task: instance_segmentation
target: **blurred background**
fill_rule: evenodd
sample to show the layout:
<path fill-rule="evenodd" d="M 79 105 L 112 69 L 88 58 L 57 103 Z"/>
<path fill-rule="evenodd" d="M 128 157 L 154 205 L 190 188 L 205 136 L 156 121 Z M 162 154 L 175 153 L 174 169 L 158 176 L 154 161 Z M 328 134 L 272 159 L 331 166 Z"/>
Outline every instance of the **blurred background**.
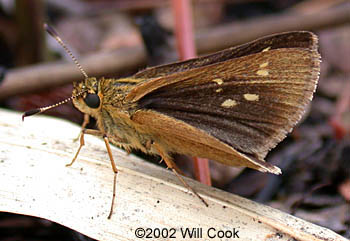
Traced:
<path fill-rule="evenodd" d="M 350 2 L 346 0 L 195 0 L 189 1 L 191 9 L 181 6 L 182 0 L 46 0 L 0 0 L 0 107 L 21 112 L 55 103 L 70 96 L 72 91 L 72 81 L 83 80 L 82 75 L 60 45 L 44 31 L 42 26 L 45 21 L 55 27 L 62 39 L 72 50 L 89 76 L 118 78 L 131 75 L 147 67 L 167 63 L 197 55 L 206 54 L 244 43 L 269 34 L 295 30 L 306 30 L 315 32 L 319 37 L 320 51 L 322 59 L 320 80 L 313 101 L 302 121 L 285 140 L 269 153 L 266 160 L 281 168 L 284 175 L 276 176 L 257 172 L 252 170 L 227 167 L 214 162 L 198 159 L 193 161 L 191 157 L 176 156 L 176 163 L 187 175 L 226 191 L 266 204 L 330 229 L 350 239 L 350 54 Z M 0 212 L 0 240 L 90 240 L 83 235 L 47 220 Z M 44 113 L 81 124 L 84 116 L 69 103 Z M 146 159 L 158 164 L 159 159 L 135 152 Z M 88 127 L 94 129 L 94 121 Z M 42 126 L 44 131 L 51 126 Z"/>

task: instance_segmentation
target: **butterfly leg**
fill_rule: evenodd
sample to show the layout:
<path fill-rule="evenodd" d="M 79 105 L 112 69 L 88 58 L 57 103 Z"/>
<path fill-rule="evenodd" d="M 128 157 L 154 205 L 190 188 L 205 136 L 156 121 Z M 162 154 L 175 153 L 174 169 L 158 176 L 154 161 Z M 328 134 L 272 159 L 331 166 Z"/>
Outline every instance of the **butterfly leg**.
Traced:
<path fill-rule="evenodd" d="M 77 137 L 73 139 L 73 142 L 76 142 L 79 138 L 81 134 L 88 124 L 89 124 L 90 120 L 90 116 L 88 114 L 84 114 L 84 119 L 81 127 L 81 131 Z"/>
<path fill-rule="evenodd" d="M 182 183 L 187 188 L 204 203 L 207 207 L 209 206 L 205 200 L 185 181 L 179 173 L 178 169 L 176 165 L 168 155 L 165 151 L 162 150 L 161 146 L 156 143 L 153 143 L 153 147 L 157 150 L 158 153 L 165 162 L 168 168 L 170 168 Z"/>
<path fill-rule="evenodd" d="M 152 140 L 150 140 L 146 142 L 144 146 L 146 150 L 151 150 L 152 147 L 154 143 Z M 172 161 L 171 160 L 172 164 L 173 169 L 175 169 L 180 175 L 187 176 L 181 171 L 183 170 L 179 169 L 177 165 Z M 163 161 L 164 160 L 162 156 L 161 157 L 161 158 L 159 162 L 160 165 Z M 168 164 L 167 167 L 168 168 L 169 168 Z M 172 159 L 170 158 L 169 158 L 170 160 Z"/>
<path fill-rule="evenodd" d="M 103 133 L 97 130 L 89 129 L 82 129 L 82 130 L 80 134 L 80 145 L 74 157 L 71 162 L 72 163 L 66 164 L 66 166 L 70 166 L 74 163 L 78 156 L 82 147 L 85 145 L 84 135 L 87 134 L 98 136 L 103 136 Z"/>
<path fill-rule="evenodd" d="M 172 168 L 170 169 L 174 170 L 179 174 L 183 176 L 189 177 L 176 165 L 176 163 L 174 161 L 173 162 L 171 158 L 170 161 L 172 163 L 172 167 L 169 167 L 168 163 L 165 161 L 167 166 L 167 168 Z M 162 158 L 164 157 L 162 157 L 159 163 L 162 163 L 164 159 Z"/>
<path fill-rule="evenodd" d="M 115 163 L 110 146 L 108 138 L 106 134 L 104 134 L 103 137 L 107 150 L 111 163 L 114 174 L 113 191 L 112 201 L 110 211 L 108 217 L 108 219 L 110 219 L 112 215 L 113 211 L 115 198 L 116 194 L 116 182 L 118 170 L 115 164 Z"/>
<path fill-rule="evenodd" d="M 113 193 L 111 207 L 108 217 L 108 219 L 110 219 L 112 215 L 116 193 L 116 182 L 118 170 L 115 164 L 114 160 L 107 135 L 103 133 L 98 130 L 88 129 L 83 129 L 80 136 L 80 145 L 71 163 L 70 163 L 65 166 L 70 166 L 74 163 L 78 156 L 81 149 L 85 144 L 84 137 L 85 134 L 89 134 L 97 136 L 102 136 L 105 143 L 108 155 L 110 159 L 112 168 L 114 173 L 113 189 Z"/>

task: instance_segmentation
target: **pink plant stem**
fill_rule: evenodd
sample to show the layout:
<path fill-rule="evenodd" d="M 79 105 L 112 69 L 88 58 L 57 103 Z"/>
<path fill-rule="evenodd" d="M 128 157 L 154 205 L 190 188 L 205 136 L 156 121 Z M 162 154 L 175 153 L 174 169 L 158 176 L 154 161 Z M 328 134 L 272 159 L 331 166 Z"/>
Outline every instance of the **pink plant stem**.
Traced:
<path fill-rule="evenodd" d="M 175 21 L 175 32 L 177 43 L 177 47 L 179 55 L 181 60 L 185 60 L 190 58 L 194 58 L 196 55 L 194 40 L 192 16 L 192 10 L 190 0 L 172 0 L 172 4 Z M 198 158 L 193 158 L 194 162 L 194 167 L 196 179 L 205 184 L 211 185 L 211 180 L 209 167 L 209 163 L 208 159 Z"/>

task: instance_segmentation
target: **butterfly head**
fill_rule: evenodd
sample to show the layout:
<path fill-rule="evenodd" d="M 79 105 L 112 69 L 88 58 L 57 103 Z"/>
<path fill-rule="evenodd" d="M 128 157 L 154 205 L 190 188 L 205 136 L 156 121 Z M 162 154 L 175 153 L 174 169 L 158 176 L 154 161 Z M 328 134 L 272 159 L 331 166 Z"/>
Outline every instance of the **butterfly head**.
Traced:
<path fill-rule="evenodd" d="M 101 97 L 102 97 L 99 93 L 99 81 L 94 77 L 89 77 L 84 80 L 85 81 L 77 82 L 72 83 L 74 87 L 72 95 L 77 97 L 73 99 L 73 104 L 81 111 L 90 115 L 95 116 L 101 105 Z"/>

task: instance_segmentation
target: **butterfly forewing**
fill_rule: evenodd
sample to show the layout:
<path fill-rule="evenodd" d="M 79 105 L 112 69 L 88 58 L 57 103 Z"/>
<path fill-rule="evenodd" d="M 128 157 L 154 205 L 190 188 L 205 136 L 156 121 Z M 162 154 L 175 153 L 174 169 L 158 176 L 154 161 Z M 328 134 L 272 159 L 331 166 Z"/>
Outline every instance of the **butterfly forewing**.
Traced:
<path fill-rule="evenodd" d="M 154 78 L 168 75 L 173 73 L 180 72 L 209 65 L 216 63 L 223 62 L 227 60 L 261 52 L 262 51 L 284 48 L 317 48 L 317 40 L 315 35 L 310 32 L 302 31 L 298 31 L 296 32 L 290 32 L 266 36 L 251 42 L 238 46 L 229 48 L 209 55 L 184 61 L 148 68 L 135 74 L 133 78 Z"/>
<path fill-rule="evenodd" d="M 306 32 L 298 32 L 298 35 L 288 33 L 280 35 L 274 35 L 272 41 L 269 37 L 246 46 L 236 48 L 236 55 L 218 63 L 206 65 L 203 57 L 199 65 L 192 62 L 187 62 L 184 67 L 195 64 L 196 68 L 183 72 L 179 71 L 167 76 L 163 77 L 163 81 L 168 83 L 146 94 L 140 93 L 138 101 L 139 108 L 151 110 L 161 113 L 186 123 L 207 133 L 232 147 L 237 151 L 258 159 L 263 160 L 267 152 L 283 139 L 300 118 L 312 97 L 317 82 L 319 70 L 319 56 L 316 50 L 317 40 L 313 34 Z M 181 69 L 180 64 L 175 64 L 174 68 L 170 65 L 166 68 Z M 228 56 L 228 49 L 222 52 Z M 297 42 L 295 38 L 302 40 Z M 271 43 L 275 44 L 272 49 Z"/>

